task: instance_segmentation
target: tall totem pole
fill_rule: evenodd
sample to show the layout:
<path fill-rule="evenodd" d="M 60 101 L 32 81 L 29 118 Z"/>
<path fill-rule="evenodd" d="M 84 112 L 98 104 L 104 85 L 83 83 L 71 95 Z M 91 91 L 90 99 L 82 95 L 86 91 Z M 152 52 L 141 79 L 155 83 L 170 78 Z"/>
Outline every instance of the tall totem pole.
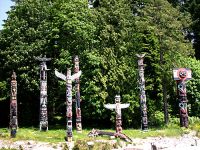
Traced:
<path fill-rule="evenodd" d="M 82 132 L 81 116 L 81 112 L 80 101 L 80 82 L 79 78 L 76 78 L 75 81 L 75 92 L 76 108 L 76 128 L 77 132 Z M 74 57 L 74 66 L 75 64 L 74 68 L 74 72 L 75 74 L 79 72 L 79 59 L 77 55 Z"/>
<path fill-rule="evenodd" d="M 146 101 L 145 86 L 144 71 L 144 65 L 143 63 L 145 54 L 136 54 L 136 55 L 138 58 L 138 63 L 139 77 L 139 81 L 140 97 L 140 102 L 141 116 L 142 120 L 141 118 L 141 129 L 144 130 L 148 130 L 148 126 L 147 111 Z"/>
<path fill-rule="evenodd" d="M 115 98 L 115 104 L 105 104 L 104 107 L 108 109 L 112 109 L 111 110 L 115 109 L 116 115 L 116 133 L 121 133 L 122 131 L 122 120 L 121 109 L 126 108 L 127 108 L 131 105 L 129 103 L 125 104 L 121 104 L 120 102 L 121 100 L 120 95 L 116 95 Z"/>
<path fill-rule="evenodd" d="M 71 75 L 71 70 L 69 67 L 67 70 L 67 75 L 65 76 L 64 74 L 60 73 L 56 70 L 55 71 L 55 75 L 59 78 L 60 78 L 65 81 L 66 81 L 66 113 L 67 121 L 67 125 L 66 129 L 67 129 L 66 141 L 71 142 L 73 137 L 72 128 L 72 81 L 73 81 L 78 78 L 80 77 L 81 73 L 81 71 L 78 72 L 78 73 Z"/>
<path fill-rule="evenodd" d="M 11 77 L 11 87 L 10 102 L 10 123 L 11 137 L 16 137 L 16 134 L 18 126 L 17 111 L 17 87 L 16 74 L 14 71 Z"/>
<path fill-rule="evenodd" d="M 48 121 L 47 104 L 47 70 L 50 70 L 48 69 L 47 68 L 46 62 L 51 60 L 51 58 L 46 58 L 46 56 L 42 57 L 37 57 L 35 58 L 41 62 L 40 65 L 40 131 L 47 131 L 48 129 Z"/>
<path fill-rule="evenodd" d="M 188 99 L 187 101 L 186 87 L 186 83 L 185 81 L 190 79 L 192 78 L 191 74 L 191 70 L 187 68 L 177 68 L 173 69 L 173 76 L 175 81 L 176 79 L 177 85 L 177 93 L 179 102 L 180 116 L 180 126 L 182 127 L 186 127 L 187 129 L 188 125 L 188 116 L 187 105 Z"/>

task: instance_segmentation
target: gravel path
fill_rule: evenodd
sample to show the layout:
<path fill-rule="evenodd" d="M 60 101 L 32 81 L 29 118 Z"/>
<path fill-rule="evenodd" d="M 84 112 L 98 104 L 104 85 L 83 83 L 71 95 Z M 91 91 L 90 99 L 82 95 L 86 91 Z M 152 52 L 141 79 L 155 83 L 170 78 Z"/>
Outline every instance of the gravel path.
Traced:
<path fill-rule="evenodd" d="M 123 147 L 118 149 L 123 150 L 200 150 L 200 138 L 196 137 L 194 133 L 189 133 L 191 134 L 184 134 L 183 136 L 175 138 L 176 137 L 151 137 L 144 139 L 140 139 L 138 138 L 132 139 L 134 143 L 126 145 L 123 141 L 122 143 Z M 28 140 L 30 141 L 19 141 L 13 142 L 6 140 L 0 140 L 0 148 L 6 148 L 6 149 L 10 148 L 14 148 L 18 150 L 63 150 L 64 148 L 65 142 L 55 144 L 44 142 L 39 142 Z"/>
<path fill-rule="evenodd" d="M 63 148 L 63 144 L 61 143 L 53 144 L 45 142 L 40 142 L 32 141 L 28 140 L 30 141 L 19 141 L 13 142 L 6 140 L 0 140 L 0 148 L 4 148 L 7 149 L 11 148 L 19 150 L 62 150 Z"/>

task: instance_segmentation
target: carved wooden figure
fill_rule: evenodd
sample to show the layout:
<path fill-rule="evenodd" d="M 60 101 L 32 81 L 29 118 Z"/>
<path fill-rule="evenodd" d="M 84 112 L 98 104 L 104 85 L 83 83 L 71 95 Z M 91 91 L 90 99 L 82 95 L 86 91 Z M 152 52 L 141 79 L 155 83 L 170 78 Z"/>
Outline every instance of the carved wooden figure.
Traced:
<path fill-rule="evenodd" d="M 136 55 L 138 58 L 138 63 L 139 77 L 139 81 L 140 97 L 140 101 L 141 117 L 141 129 L 144 130 L 148 130 L 148 126 L 147 111 L 146 101 L 145 86 L 144 71 L 144 66 L 143 62 L 145 54 L 138 54 Z"/>
<path fill-rule="evenodd" d="M 187 105 L 188 99 L 187 101 L 186 87 L 186 83 L 185 81 L 190 79 L 192 78 L 191 75 L 191 70 L 187 68 L 177 68 L 173 69 L 173 76 L 175 81 L 176 79 L 177 85 L 177 93 L 179 102 L 180 116 L 180 126 L 182 127 L 186 127 L 187 129 L 188 125 L 188 114 Z"/>
<path fill-rule="evenodd" d="M 65 76 L 64 74 L 60 73 L 56 70 L 55 71 L 55 75 L 59 78 L 60 78 L 65 81 L 66 81 L 66 111 L 67 125 L 66 129 L 67 129 L 66 141 L 71 142 L 73 137 L 72 128 L 72 81 L 76 80 L 75 79 L 80 77 L 81 73 L 81 71 L 78 72 L 78 73 L 71 75 L 71 69 L 68 68 L 67 71 L 67 75 Z"/>
<path fill-rule="evenodd" d="M 82 132 L 82 127 L 81 118 L 81 114 L 80 99 L 80 82 L 79 78 L 76 78 L 75 81 L 75 93 L 76 109 L 76 128 L 77 132 Z M 74 59 L 74 73 L 78 73 L 79 71 L 79 60 L 78 56 L 75 56 Z"/>
<path fill-rule="evenodd" d="M 17 109 L 17 87 L 16 74 L 14 71 L 11 77 L 11 87 L 10 102 L 10 123 L 11 137 L 14 137 L 12 138 L 16 137 L 17 130 L 18 126 Z"/>
<path fill-rule="evenodd" d="M 47 131 L 48 129 L 48 119 L 47 102 L 47 70 L 50 70 L 48 69 L 47 68 L 46 62 L 51 60 L 51 58 L 46 58 L 46 56 L 42 57 L 37 57 L 35 58 L 41 62 L 40 65 L 40 126 L 39 124 L 40 128 L 40 131 Z"/>
<path fill-rule="evenodd" d="M 105 104 L 104 107 L 108 109 L 112 109 L 111 110 L 115 109 L 116 115 L 116 133 L 121 133 L 122 131 L 122 120 L 121 113 L 121 109 L 126 108 L 128 108 L 130 104 L 126 103 L 128 104 L 121 104 L 120 101 L 121 97 L 120 99 L 120 95 L 116 95 L 115 98 L 115 104 Z"/>

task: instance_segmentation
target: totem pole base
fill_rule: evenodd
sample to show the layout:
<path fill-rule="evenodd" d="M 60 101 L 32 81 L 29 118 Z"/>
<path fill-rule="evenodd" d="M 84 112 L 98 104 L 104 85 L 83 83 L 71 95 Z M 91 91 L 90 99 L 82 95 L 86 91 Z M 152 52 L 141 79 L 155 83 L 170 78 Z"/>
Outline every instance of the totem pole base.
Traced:
<path fill-rule="evenodd" d="M 73 140 L 73 138 L 71 137 L 65 137 L 66 142 L 72 142 Z"/>
<path fill-rule="evenodd" d="M 142 132 L 148 132 L 150 130 L 146 129 L 142 129 Z"/>
<path fill-rule="evenodd" d="M 16 136 L 17 130 L 15 129 L 11 129 L 11 133 L 10 136 L 11 138 L 15 138 Z"/>
<path fill-rule="evenodd" d="M 77 133 L 82 133 L 82 130 L 77 130 Z"/>
<path fill-rule="evenodd" d="M 40 127 L 40 131 L 48 131 L 48 127 Z"/>
<path fill-rule="evenodd" d="M 76 129 L 77 133 L 82 133 L 82 127 L 81 123 L 76 123 Z"/>
<path fill-rule="evenodd" d="M 142 127 L 141 129 L 142 131 L 147 132 L 148 131 L 148 127 Z"/>
<path fill-rule="evenodd" d="M 183 127 L 188 128 L 189 122 L 188 124 L 189 120 L 188 122 L 188 117 L 187 116 L 185 117 L 181 116 L 180 119 L 180 127 Z"/>

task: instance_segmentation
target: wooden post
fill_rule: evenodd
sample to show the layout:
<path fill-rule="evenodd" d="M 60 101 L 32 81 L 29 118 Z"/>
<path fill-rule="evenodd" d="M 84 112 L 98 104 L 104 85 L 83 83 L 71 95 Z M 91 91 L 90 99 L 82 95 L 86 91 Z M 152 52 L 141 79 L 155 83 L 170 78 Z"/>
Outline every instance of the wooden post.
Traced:
<path fill-rule="evenodd" d="M 136 55 L 138 58 L 138 63 L 139 77 L 139 81 L 140 97 L 140 101 L 141 117 L 141 129 L 144 130 L 148 130 L 148 126 L 147 111 L 146 101 L 145 86 L 144 71 L 144 66 L 143 62 L 145 54 L 138 54 Z"/>
<path fill-rule="evenodd" d="M 67 70 L 67 75 L 65 76 L 64 74 L 60 73 L 56 70 L 55 71 L 55 75 L 59 78 L 60 78 L 66 82 L 66 110 L 67 124 L 66 129 L 67 127 L 66 136 L 66 141 L 71 142 L 72 142 L 73 135 L 72 128 L 72 81 L 74 81 L 76 79 L 80 77 L 81 73 L 81 71 L 78 72 L 78 73 L 71 75 L 71 70 L 69 67 Z"/>
<path fill-rule="evenodd" d="M 11 134 L 10 134 L 12 138 L 16 137 L 17 130 L 18 126 L 17 109 L 17 87 L 16 74 L 14 71 L 11 77 L 11 87 L 10 102 L 10 126 Z"/>
<path fill-rule="evenodd" d="M 81 114 L 80 99 L 80 82 L 79 78 L 76 78 L 75 81 L 75 92 L 76 108 L 76 128 L 77 132 L 82 132 L 82 127 L 81 118 Z M 74 73 L 78 73 L 79 71 L 79 59 L 77 55 L 74 57 Z"/>
<path fill-rule="evenodd" d="M 40 128 L 40 131 L 47 131 L 48 129 L 48 119 L 47 102 L 47 70 L 50 70 L 48 69 L 47 68 L 46 62 L 51 60 L 51 58 L 46 58 L 46 56 L 42 57 L 36 57 L 36 60 L 39 60 L 41 62 L 40 65 L 40 126 L 39 124 Z"/>
<path fill-rule="evenodd" d="M 68 68 L 67 70 L 67 74 L 66 85 L 67 85 L 66 92 L 66 108 L 67 112 L 66 110 L 67 124 L 67 139 L 65 139 L 69 142 L 73 141 L 72 140 L 73 135 L 72 134 L 72 86 L 71 73 L 71 69 Z"/>
<path fill-rule="evenodd" d="M 191 70 L 187 68 L 176 68 L 174 69 L 173 70 L 173 76 L 175 81 L 176 79 L 177 85 L 177 91 L 179 103 L 180 115 L 180 125 L 181 127 L 185 127 L 187 128 L 189 124 L 188 121 L 188 114 L 187 105 L 188 99 L 187 101 L 186 87 L 186 83 L 185 81 L 190 79 L 192 78 L 191 75 Z"/>
<path fill-rule="evenodd" d="M 108 109 L 112 109 L 111 110 L 115 109 L 116 115 L 116 133 L 121 133 L 122 131 L 122 122 L 121 113 L 121 109 L 126 108 L 128 108 L 130 104 L 126 103 L 128 104 L 121 104 L 120 102 L 121 100 L 120 95 L 116 95 L 115 98 L 115 104 L 105 104 L 104 107 Z"/>

